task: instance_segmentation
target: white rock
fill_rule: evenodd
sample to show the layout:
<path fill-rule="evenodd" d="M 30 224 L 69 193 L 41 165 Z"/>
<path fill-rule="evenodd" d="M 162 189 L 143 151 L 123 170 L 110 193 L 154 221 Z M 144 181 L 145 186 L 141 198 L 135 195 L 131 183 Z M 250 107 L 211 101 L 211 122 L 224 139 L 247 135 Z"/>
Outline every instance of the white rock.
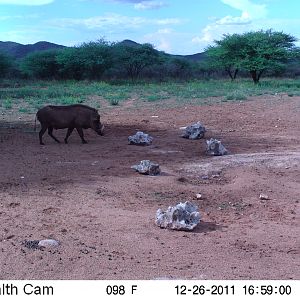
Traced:
<path fill-rule="evenodd" d="M 211 139 L 206 141 L 207 147 L 206 153 L 209 155 L 219 156 L 228 154 L 228 152 L 224 146 L 222 145 L 221 141 L 211 138 Z"/>
<path fill-rule="evenodd" d="M 198 211 L 198 207 L 188 201 L 184 203 L 180 203 L 173 207 L 169 206 L 167 210 L 165 211 L 158 209 L 156 213 L 156 220 L 155 222 L 159 227 L 177 230 L 181 230 L 190 231 L 194 229 L 200 221 L 200 215 Z"/>
<path fill-rule="evenodd" d="M 149 175 L 154 176 L 159 175 L 161 171 L 159 165 L 150 161 L 151 160 L 142 160 L 139 165 L 135 165 L 130 168 L 137 170 L 135 171 L 137 171 L 141 174 Z"/>
<path fill-rule="evenodd" d="M 195 123 L 197 124 L 193 124 L 184 128 L 184 130 L 185 130 L 181 136 L 184 138 L 195 140 L 195 139 L 199 139 L 203 138 L 206 131 L 205 127 L 199 122 Z"/>
<path fill-rule="evenodd" d="M 269 196 L 265 194 L 260 194 L 259 197 L 261 200 L 269 200 Z"/>
<path fill-rule="evenodd" d="M 128 137 L 128 140 L 129 144 L 145 146 L 150 146 L 153 140 L 153 136 L 152 138 L 149 134 L 146 134 L 140 131 L 138 131 L 135 135 L 131 136 Z"/>
<path fill-rule="evenodd" d="M 38 244 L 38 247 L 50 248 L 54 247 L 58 247 L 60 244 L 59 242 L 53 239 L 47 239 L 43 240 L 40 240 Z"/>

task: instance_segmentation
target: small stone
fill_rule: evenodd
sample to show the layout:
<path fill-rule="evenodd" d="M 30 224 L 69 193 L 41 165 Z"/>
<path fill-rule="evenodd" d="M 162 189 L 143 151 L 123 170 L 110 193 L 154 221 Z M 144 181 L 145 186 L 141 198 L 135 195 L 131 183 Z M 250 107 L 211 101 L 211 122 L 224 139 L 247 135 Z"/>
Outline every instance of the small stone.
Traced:
<path fill-rule="evenodd" d="M 197 124 L 193 124 L 184 128 L 185 132 L 182 135 L 183 138 L 192 139 L 192 140 L 199 139 L 203 138 L 206 131 L 205 127 L 199 122 L 195 123 Z"/>
<path fill-rule="evenodd" d="M 152 138 L 149 134 L 146 134 L 141 131 L 137 131 L 137 133 L 135 135 L 131 136 L 128 137 L 128 140 L 129 144 L 145 146 L 150 146 L 153 140 L 153 136 Z"/>
<path fill-rule="evenodd" d="M 202 194 L 198 193 L 197 192 L 196 197 L 197 199 L 201 199 L 202 198 Z"/>
<path fill-rule="evenodd" d="M 149 160 L 142 160 L 139 165 L 135 165 L 131 167 L 141 174 L 154 176 L 159 175 L 161 171 L 160 170 L 159 164 L 154 163 Z"/>
<path fill-rule="evenodd" d="M 260 194 L 259 197 L 261 200 L 269 200 L 270 199 L 268 195 L 264 194 Z"/>
<path fill-rule="evenodd" d="M 223 146 L 219 140 L 211 138 L 211 139 L 206 141 L 207 147 L 206 153 L 209 155 L 219 156 L 228 154 L 228 153 L 227 149 Z"/>
<path fill-rule="evenodd" d="M 38 243 L 39 245 L 39 240 L 26 240 L 22 242 L 22 246 L 23 245 L 28 248 L 31 249 L 39 249 Z"/>
<path fill-rule="evenodd" d="M 59 242 L 53 239 L 46 239 L 44 240 L 40 240 L 38 244 L 38 247 L 41 248 L 50 248 L 57 247 L 61 244 Z"/>

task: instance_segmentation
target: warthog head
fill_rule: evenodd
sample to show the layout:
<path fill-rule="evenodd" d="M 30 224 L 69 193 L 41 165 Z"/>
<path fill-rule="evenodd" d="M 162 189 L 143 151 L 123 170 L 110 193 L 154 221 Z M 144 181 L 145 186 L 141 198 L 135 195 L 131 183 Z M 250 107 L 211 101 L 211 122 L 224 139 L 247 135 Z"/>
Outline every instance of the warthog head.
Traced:
<path fill-rule="evenodd" d="M 96 133 L 102 136 L 103 134 L 104 136 L 104 125 L 102 125 L 100 121 L 100 117 L 98 113 L 97 114 L 94 119 L 94 117 L 93 116 L 91 123 L 91 128 L 96 131 Z"/>

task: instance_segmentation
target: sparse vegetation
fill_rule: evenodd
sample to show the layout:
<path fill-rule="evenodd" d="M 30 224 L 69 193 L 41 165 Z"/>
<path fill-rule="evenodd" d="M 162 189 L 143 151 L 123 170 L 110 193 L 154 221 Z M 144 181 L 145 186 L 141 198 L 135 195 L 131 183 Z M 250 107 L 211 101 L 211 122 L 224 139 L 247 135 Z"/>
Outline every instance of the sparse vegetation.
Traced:
<path fill-rule="evenodd" d="M 219 80 L 180 82 L 173 81 L 161 83 L 136 83 L 134 84 L 126 82 L 116 85 L 112 85 L 105 82 L 67 81 L 20 81 L 18 85 L 12 84 L 7 84 L 5 88 L 0 88 L 0 106 L 2 110 L 7 110 L 16 109 L 21 113 L 35 113 L 37 109 L 48 104 L 59 105 L 65 105 L 77 103 L 83 103 L 99 109 L 102 101 L 107 102 L 112 106 L 117 106 L 128 100 L 133 100 L 137 106 L 141 105 L 145 102 L 149 102 L 161 105 L 168 105 L 168 100 L 174 105 L 180 105 L 190 103 L 202 105 L 216 102 L 237 101 L 244 101 L 253 96 L 257 96 L 267 94 L 274 95 L 285 93 L 291 97 L 300 95 L 300 80 L 284 79 L 286 80 L 267 79 L 256 85 L 249 80 L 242 80 L 232 82 L 225 80 Z"/>

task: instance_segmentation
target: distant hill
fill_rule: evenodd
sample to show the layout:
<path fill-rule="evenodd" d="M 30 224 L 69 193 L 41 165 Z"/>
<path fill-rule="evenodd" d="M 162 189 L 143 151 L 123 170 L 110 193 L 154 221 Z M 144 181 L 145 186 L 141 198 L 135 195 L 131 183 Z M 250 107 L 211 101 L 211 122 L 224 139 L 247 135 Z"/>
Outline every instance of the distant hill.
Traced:
<path fill-rule="evenodd" d="M 1 42 L 0 40 L 0 51 L 4 52 L 18 59 L 25 57 L 28 54 L 37 51 L 41 51 L 53 49 L 61 49 L 65 47 L 65 46 L 43 41 L 38 42 L 34 44 L 29 44 L 25 45 L 13 42 Z"/>
<path fill-rule="evenodd" d="M 205 52 L 201 52 L 203 53 L 198 53 L 190 55 L 177 55 L 177 57 L 182 57 L 187 59 L 191 61 L 199 61 L 197 62 L 205 60 L 207 57 Z"/>
<path fill-rule="evenodd" d="M 6 52 L 8 54 L 18 59 L 24 58 L 27 54 L 37 51 L 41 51 L 53 49 L 61 49 L 67 47 L 65 46 L 56 44 L 44 41 L 41 41 L 34 44 L 30 44 L 24 45 L 19 43 L 11 42 L 0 42 L 0 51 Z M 191 61 L 201 61 L 206 58 L 206 54 L 203 52 L 199 53 L 190 55 L 177 55 L 167 54 L 168 56 L 181 58 L 185 58 Z M 128 46 L 136 46 L 141 45 L 134 41 L 126 39 L 119 43 Z"/>
<path fill-rule="evenodd" d="M 206 59 L 206 55 L 205 52 L 201 52 L 203 53 L 198 53 L 190 55 L 177 55 L 169 54 L 165 53 L 169 56 L 172 57 L 180 58 L 184 58 L 187 59 L 191 61 L 202 61 Z M 126 39 L 119 43 L 128 46 L 132 46 L 132 47 L 140 45 L 140 44 L 134 41 Z"/>
<path fill-rule="evenodd" d="M 132 47 L 136 46 L 139 46 L 140 44 L 136 42 L 131 40 L 126 39 L 118 43 L 126 46 L 134 46 Z"/>

